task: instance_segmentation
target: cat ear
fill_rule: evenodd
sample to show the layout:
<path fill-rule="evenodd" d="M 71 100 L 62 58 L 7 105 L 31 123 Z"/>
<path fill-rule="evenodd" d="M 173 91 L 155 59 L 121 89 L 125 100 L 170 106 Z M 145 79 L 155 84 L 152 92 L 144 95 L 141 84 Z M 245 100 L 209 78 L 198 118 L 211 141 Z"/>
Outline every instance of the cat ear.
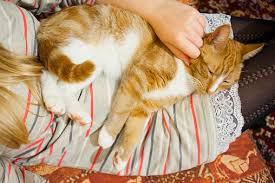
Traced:
<path fill-rule="evenodd" d="M 230 25 L 226 24 L 221 26 L 220 26 L 213 32 L 209 35 L 208 40 L 210 43 L 214 45 L 215 49 L 219 50 L 223 50 L 225 47 L 228 41 L 230 35 L 230 31 L 231 29 Z"/>
<path fill-rule="evenodd" d="M 254 56 L 263 49 L 264 45 L 265 44 L 243 44 L 242 47 L 242 53 L 243 61 L 248 59 Z"/>

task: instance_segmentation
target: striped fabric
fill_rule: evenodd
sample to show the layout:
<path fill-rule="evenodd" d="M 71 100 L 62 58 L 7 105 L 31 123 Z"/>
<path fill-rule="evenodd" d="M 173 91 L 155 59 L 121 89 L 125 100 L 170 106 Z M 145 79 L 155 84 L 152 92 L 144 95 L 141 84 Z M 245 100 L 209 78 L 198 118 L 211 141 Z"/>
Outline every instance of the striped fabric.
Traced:
<path fill-rule="evenodd" d="M 40 163 L 45 163 L 57 166 L 77 167 L 92 171 L 97 171 L 120 175 L 155 175 L 171 173 L 191 168 L 201 164 L 213 161 L 220 152 L 218 145 L 219 124 L 215 112 L 216 111 L 214 99 L 206 95 L 191 95 L 181 102 L 152 114 L 144 131 L 143 139 L 138 146 L 133 154 L 128 161 L 125 169 L 119 172 L 114 169 L 112 165 L 112 156 L 114 152 L 115 146 L 104 150 L 96 144 L 98 131 L 108 113 L 110 106 L 110 95 L 111 91 L 110 79 L 102 75 L 93 83 L 88 87 L 79 92 L 76 96 L 84 109 L 90 112 L 92 120 L 91 123 L 83 127 L 76 124 L 69 120 L 66 115 L 57 118 L 52 114 L 47 112 L 42 106 L 36 105 L 32 105 L 35 101 L 28 89 L 22 84 L 12 87 L 11 90 L 25 98 L 26 104 L 25 114 L 22 120 L 28 127 L 31 142 L 17 150 L 15 150 L 0 146 L 0 181 L 7 182 L 42 182 L 42 178 L 29 172 L 23 170 L 21 165 L 32 165 Z M 35 55 L 37 51 L 35 39 L 35 32 L 39 23 L 29 12 L 11 3 L 4 2 L 0 2 L 0 24 L 4 25 L 0 36 L 0 40 L 3 45 L 10 50 L 22 55 Z M 223 15 L 215 14 L 217 15 L 205 15 L 209 21 L 207 32 L 224 23 L 230 23 L 230 18 Z M 236 109 L 235 105 L 231 105 L 231 109 L 240 113 L 240 109 Z M 234 88 L 224 93 L 236 92 L 238 88 Z M 219 20 L 217 24 L 212 24 L 214 19 Z M 234 139 L 238 136 L 240 132 L 235 134 Z M 119 136 L 115 143 L 120 140 Z"/>
<path fill-rule="evenodd" d="M 75 5 L 85 4 L 89 5 L 93 5 L 95 2 L 95 0 L 5 0 L 5 1 L 13 3 L 17 5 L 25 8 L 30 11 L 36 15 L 38 15 L 42 13 L 53 13 L 59 11 L 63 8 Z"/>

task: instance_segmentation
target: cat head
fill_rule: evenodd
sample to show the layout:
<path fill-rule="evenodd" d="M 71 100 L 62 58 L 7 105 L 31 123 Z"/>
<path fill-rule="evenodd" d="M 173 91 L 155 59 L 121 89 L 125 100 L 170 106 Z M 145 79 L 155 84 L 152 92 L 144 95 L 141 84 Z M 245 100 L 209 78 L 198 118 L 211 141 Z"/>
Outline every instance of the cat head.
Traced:
<path fill-rule="evenodd" d="M 191 74 L 195 80 L 196 83 L 198 84 L 197 91 L 203 93 L 208 93 L 210 94 L 219 91 L 227 89 L 239 80 L 241 72 L 243 65 L 243 61 L 253 56 L 257 53 L 263 48 L 264 44 L 243 44 L 237 41 L 233 40 L 229 38 L 231 26 L 227 25 L 222 25 L 213 32 L 205 35 L 203 39 L 204 43 L 200 50 L 201 52 L 200 56 L 196 59 L 192 59 L 191 62 L 192 63 L 189 67 Z"/>

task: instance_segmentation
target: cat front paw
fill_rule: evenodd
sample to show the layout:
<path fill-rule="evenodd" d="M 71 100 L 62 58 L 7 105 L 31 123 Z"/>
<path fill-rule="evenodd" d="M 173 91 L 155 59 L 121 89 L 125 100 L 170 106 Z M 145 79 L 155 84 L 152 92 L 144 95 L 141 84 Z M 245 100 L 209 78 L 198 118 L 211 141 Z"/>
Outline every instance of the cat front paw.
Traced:
<path fill-rule="evenodd" d="M 99 145 L 104 149 L 111 147 L 115 140 L 115 138 L 113 138 L 107 130 L 105 126 L 103 126 L 99 133 L 98 142 Z"/>
<path fill-rule="evenodd" d="M 113 166 L 119 171 L 123 170 L 126 166 L 127 162 L 126 160 L 123 160 L 122 155 L 124 150 L 120 148 L 118 148 L 120 149 L 116 151 L 113 158 Z"/>
<path fill-rule="evenodd" d="M 46 109 L 51 112 L 57 115 L 63 115 L 66 111 L 65 103 L 60 91 L 59 92 L 59 88 L 57 85 L 57 77 L 51 73 L 45 70 L 43 70 L 41 77 L 41 86 L 42 94 Z"/>
<path fill-rule="evenodd" d="M 66 108 L 68 116 L 71 119 L 75 122 L 76 122 L 82 125 L 87 125 L 85 124 L 91 123 L 92 119 L 90 114 L 84 110 L 83 109 L 81 104 L 76 100 L 74 100 L 73 96 L 69 96 L 69 94 L 65 99 L 66 104 Z"/>
<path fill-rule="evenodd" d="M 65 104 L 62 98 L 61 97 L 53 96 L 46 96 L 48 97 L 44 97 L 44 102 L 47 110 L 59 116 L 59 115 L 63 115 L 65 112 L 66 111 Z"/>
<path fill-rule="evenodd" d="M 71 112 L 68 112 L 68 117 L 73 120 L 73 121 L 82 124 L 80 125 L 85 125 L 92 122 L 90 121 L 92 120 L 90 114 L 89 114 L 86 112 L 78 110 L 75 110 Z"/>

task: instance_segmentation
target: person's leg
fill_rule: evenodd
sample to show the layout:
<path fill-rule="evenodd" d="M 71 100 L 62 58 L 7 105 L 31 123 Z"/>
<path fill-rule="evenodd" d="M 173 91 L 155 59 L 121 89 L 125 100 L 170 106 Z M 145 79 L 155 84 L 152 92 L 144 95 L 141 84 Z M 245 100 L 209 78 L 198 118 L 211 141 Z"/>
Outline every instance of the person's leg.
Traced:
<path fill-rule="evenodd" d="M 243 130 L 261 125 L 259 122 L 269 113 L 275 110 L 275 22 L 270 21 L 256 20 L 238 18 L 232 17 L 232 26 L 234 34 L 234 39 L 239 41 L 245 43 L 268 42 L 267 43 L 263 50 L 258 54 L 254 57 L 246 61 L 245 62 L 243 70 L 239 84 L 239 93 L 242 105 L 242 112 L 244 117 L 245 123 Z"/>
<path fill-rule="evenodd" d="M 245 18 L 235 17 L 231 17 L 231 22 L 234 35 L 234 39 L 239 41 L 243 43 L 259 43 L 266 42 L 272 39 L 275 35 L 274 36 L 275 30 L 275 21 L 262 20 Z"/>

